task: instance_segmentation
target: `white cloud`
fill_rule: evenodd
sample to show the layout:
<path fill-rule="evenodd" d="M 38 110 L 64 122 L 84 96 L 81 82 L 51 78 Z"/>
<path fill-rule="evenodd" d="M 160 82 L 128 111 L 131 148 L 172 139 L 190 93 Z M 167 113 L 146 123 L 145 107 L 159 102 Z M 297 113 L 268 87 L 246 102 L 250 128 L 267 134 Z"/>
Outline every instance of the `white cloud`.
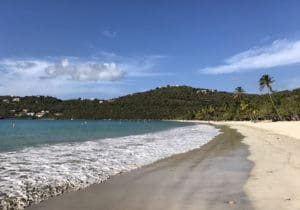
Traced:
<path fill-rule="evenodd" d="M 121 62 L 121 66 L 127 73 L 128 71 L 128 76 L 133 77 L 150 77 L 161 76 L 166 74 L 166 72 L 163 73 L 159 72 L 154 72 L 153 70 L 154 68 L 157 64 L 163 57 L 164 56 L 154 55 L 152 56 L 147 56 L 136 58 L 132 58 L 130 59 L 126 58 L 126 62 Z"/>
<path fill-rule="evenodd" d="M 36 75 L 40 75 L 45 73 L 43 70 L 48 67 L 51 63 L 41 60 L 28 59 L 24 60 L 20 59 L 14 60 L 16 59 L 3 59 L 5 60 L 0 60 L 0 74 L 2 77 L 2 79 L 6 79 L 11 77 L 17 79 L 20 77 L 35 77 Z"/>
<path fill-rule="evenodd" d="M 118 55 L 114 53 L 110 52 L 101 51 L 99 55 L 98 56 L 94 56 L 92 57 L 94 61 L 101 60 L 105 60 L 109 62 L 116 62 L 120 68 L 121 69 L 126 72 L 126 76 L 129 77 L 152 77 L 170 75 L 170 73 L 168 72 L 157 72 L 155 69 L 159 63 L 161 63 L 162 59 L 166 58 L 166 56 L 160 55 L 153 55 L 135 56 L 127 57 Z"/>
<path fill-rule="evenodd" d="M 1 61 L 0 62 L 0 70 L 5 71 L 9 75 L 21 75 L 25 76 L 28 75 L 35 76 L 40 75 L 40 78 L 53 78 L 61 76 L 66 76 L 67 79 L 82 81 L 113 81 L 122 79 L 126 75 L 125 71 L 119 69 L 119 67 L 114 62 L 108 63 L 104 63 L 86 62 L 71 64 L 68 59 L 64 59 L 59 63 L 55 63 L 43 60 L 20 60 L 6 59 Z"/>
<path fill-rule="evenodd" d="M 66 98 L 73 97 L 87 97 L 85 96 L 97 97 L 101 96 L 108 97 L 116 96 L 124 92 L 124 88 L 128 84 L 128 80 L 121 80 L 125 78 L 157 76 L 152 69 L 158 62 L 153 56 L 137 57 L 133 58 L 118 56 L 110 56 L 110 59 L 105 59 L 103 57 L 94 57 L 90 59 L 75 58 L 69 57 L 65 59 L 54 57 L 46 57 L 43 59 L 29 59 L 13 58 L 0 60 L 0 95 L 49 95 Z"/>
<path fill-rule="evenodd" d="M 105 81 L 113 81 L 122 79 L 125 75 L 125 72 L 119 69 L 115 63 L 80 63 L 72 65 L 69 63 L 68 59 L 64 59 L 60 64 L 56 64 L 48 66 L 45 70 L 45 71 L 50 77 L 65 76 L 69 76 L 71 79 L 81 81 L 85 80 L 92 81 L 96 81 L 100 80 Z"/>
<path fill-rule="evenodd" d="M 105 30 L 102 32 L 102 35 L 108 38 L 115 38 L 117 36 L 117 32 L 113 31 Z"/>
<path fill-rule="evenodd" d="M 236 72 L 247 71 L 252 70 L 269 68 L 300 63 L 300 40 L 295 41 L 283 40 L 275 40 L 271 45 L 263 47 L 256 47 L 246 51 L 237 54 L 233 56 L 226 60 L 225 59 L 225 64 L 217 66 L 204 68 L 199 70 L 201 73 L 210 74 L 224 74 Z"/>
<path fill-rule="evenodd" d="M 4 59 L 0 61 L 0 95 L 50 95 L 61 97 L 78 96 L 83 96 L 88 94 L 115 95 L 120 88 L 118 86 L 118 80 L 122 79 L 126 73 L 118 69 L 118 66 L 114 63 L 92 63 L 84 62 L 72 64 L 66 59 L 59 63 L 47 60 L 31 59 Z"/>

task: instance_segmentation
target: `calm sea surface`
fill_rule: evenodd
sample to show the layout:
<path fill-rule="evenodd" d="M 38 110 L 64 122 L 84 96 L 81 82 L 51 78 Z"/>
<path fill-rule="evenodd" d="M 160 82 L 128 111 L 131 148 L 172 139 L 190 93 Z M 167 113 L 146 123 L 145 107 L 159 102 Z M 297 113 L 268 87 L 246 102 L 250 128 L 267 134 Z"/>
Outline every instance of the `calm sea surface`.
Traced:
<path fill-rule="evenodd" d="M 67 142 L 80 142 L 110 138 L 141 134 L 155 132 L 177 127 L 192 125 L 192 123 L 171 122 L 161 121 L 124 121 L 102 120 L 16 120 L 10 119 L 8 120 L 0 120 L 0 152 L 18 150 L 30 146 L 34 146 Z"/>

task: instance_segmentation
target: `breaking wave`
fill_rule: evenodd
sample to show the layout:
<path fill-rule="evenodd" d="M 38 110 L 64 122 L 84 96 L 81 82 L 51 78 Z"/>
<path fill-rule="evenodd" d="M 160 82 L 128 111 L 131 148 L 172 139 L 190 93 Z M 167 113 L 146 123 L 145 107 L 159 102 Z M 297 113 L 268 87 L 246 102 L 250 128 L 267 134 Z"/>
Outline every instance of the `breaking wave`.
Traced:
<path fill-rule="evenodd" d="M 185 152 L 200 147 L 208 142 L 219 133 L 218 129 L 208 125 L 195 124 L 197 125 L 188 126 L 152 133 L 114 138 L 108 138 L 99 140 L 76 143 L 64 143 L 53 145 L 46 145 L 38 147 L 30 147 L 17 151 L 0 153 L 0 209 L 21 209 L 32 204 L 63 193 L 69 191 L 77 190 L 88 186 L 92 184 L 101 182 L 116 174 L 134 169 L 172 155 Z"/>

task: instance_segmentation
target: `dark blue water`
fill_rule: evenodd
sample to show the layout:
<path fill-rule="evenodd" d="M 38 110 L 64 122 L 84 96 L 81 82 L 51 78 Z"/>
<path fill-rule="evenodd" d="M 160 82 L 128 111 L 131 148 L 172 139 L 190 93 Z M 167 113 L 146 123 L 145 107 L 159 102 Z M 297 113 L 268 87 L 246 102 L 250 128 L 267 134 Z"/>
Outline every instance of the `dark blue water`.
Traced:
<path fill-rule="evenodd" d="M 47 144 L 53 144 L 65 142 L 80 142 L 99 139 L 119 137 L 123 136 L 140 134 L 154 132 L 168 129 L 176 127 L 191 125 L 192 123 L 171 122 L 161 121 L 128 121 L 90 120 L 16 120 L 11 119 L 7 120 L 0 120 L 0 152 L 17 150 L 25 147 L 42 145 Z"/>

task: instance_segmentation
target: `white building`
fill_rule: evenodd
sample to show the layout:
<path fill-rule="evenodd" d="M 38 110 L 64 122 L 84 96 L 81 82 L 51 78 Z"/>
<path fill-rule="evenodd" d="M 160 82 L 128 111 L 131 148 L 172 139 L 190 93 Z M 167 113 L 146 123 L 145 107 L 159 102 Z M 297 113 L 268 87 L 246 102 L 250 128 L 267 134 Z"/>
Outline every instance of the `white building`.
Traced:
<path fill-rule="evenodd" d="M 9 100 L 7 99 L 3 99 L 2 102 L 7 103 L 9 103 Z"/>

